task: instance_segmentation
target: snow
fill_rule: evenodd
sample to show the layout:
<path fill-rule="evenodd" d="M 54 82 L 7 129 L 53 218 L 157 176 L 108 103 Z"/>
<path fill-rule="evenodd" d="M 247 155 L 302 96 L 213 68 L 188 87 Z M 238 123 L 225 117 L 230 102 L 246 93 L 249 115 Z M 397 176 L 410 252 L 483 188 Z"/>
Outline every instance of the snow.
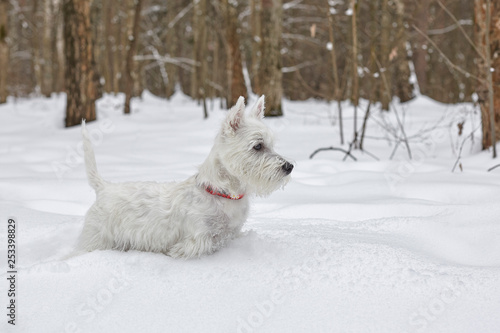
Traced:
<path fill-rule="evenodd" d="M 321 152 L 309 159 L 315 148 L 339 145 L 336 103 L 284 101 L 285 118 L 265 120 L 278 137 L 276 150 L 297 163 L 288 186 L 266 198 L 254 198 L 244 235 L 214 255 L 195 260 L 183 261 L 152 253 L 101 251 L 62 261 L 71 250 L 83 225 L 83 216 L 95 197 L 87 183 L 79 152 L 80 128 L 63 129 L 64 96 L 55 96 L 50 99 L 11 100 L 0 108 L 0 166 L 0 188 L 1 244 L 6 244 L 7 216 L 16 217 L 18 246 L 17 327 L 6 324 L 5 313 L 0 328 L 4 332 L 373 332 L 496 332 L 500 326 L 500 169 L 485 171 L 499 162 L 491 159 L 490 152 L 481 152 L 478 130 L 465 144 L 460 161 L 463 171 L 451 172 L 459 145 L 481 123 L 469 104 L 443 105 L 422 96 L 397 108 L 404 125 L 415 160 L 410 160 L 403 144 L 397 149 L 393 160 L 388 159 L 394 147 L 387 130 L 399 132 L 393 113 L 373 112 L 364 147 L 381 161 L 355 150 L 356 162 L 335 151 Z M 88 124 L 94 133 L 96 157 L 100 173 L 110 181 L 179 181 L 194 173 L 211 148 L 212 140 L 224 115 L 217 100 L 208 120 L 203 120 L 200 106 L 179 93 L 168 102 L 145 93 L 142 99 L 133 99 L 131 116 L 121 115 L 122 96 L 106 96 L 97 103 L 99 121 Z M 346 139 L 351 140 L 353 108 L 343 103 Z M 6 245 L 1 245 L 1 280 L 6 281 Z M 6 283 L 1 283 L 0 296 L 6 306 Z M 463 135 L 458 137 L 456 124 L 465 120 Z M 358 109 L 360 125 L 366 105 L 363 101 Z"/>

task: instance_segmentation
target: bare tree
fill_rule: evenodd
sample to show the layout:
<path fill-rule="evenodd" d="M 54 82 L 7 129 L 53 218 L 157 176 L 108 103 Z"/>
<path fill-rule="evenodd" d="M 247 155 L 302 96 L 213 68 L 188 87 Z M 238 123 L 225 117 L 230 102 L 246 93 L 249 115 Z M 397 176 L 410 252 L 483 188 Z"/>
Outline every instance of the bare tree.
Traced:
<path fill-rule="evenodd" d="M 382 80 L 387 82 L 387 85 L 383 84 L 379 85 L 380 89 L 380 98 L 382 106 L 382 109 L 388 111 L 389 109 L 389 104 L 392 98 L 392 91 L 390 90 L 392 86 L 389 66 L 390 48 L 391 17 L 389 10 L 389 0 L 381 0 L 381 22 L 380 45 L 380 53 L 378 59 L 380 62 L 380 76 Z"/>
<path fill-rule="evenodd" d="M 414 87 L 410 82 L 411 71 L 410 70 L 409 60 L 407 48 L 408 38 L 408 33 L 404 26 L 405 4 L 405 0 L 395 0 L 396 12 L 396 22 L 397 27 L 396 40 L 396 45 L 391 52 L 389 56 L 389 61 L 396 61 L 396 66 L 394 75 L 395 81 L 395 92 L 402 103 L 410 100 L 414 97 L 413 92 Z"/>
<path fill-rule="evenodd" d="M 85 0 L 64 0 L 63 4 L 64 26 L 65 56 L 65 90 L 67 95 L 66 114 L 66 118 L 65 123 L 67 127 L 78 125 L 84 119 L 91 121 L 96 119 L 95 104 L 97 93 L 93 55 L 93 48 L 91 38 L 90 13 L 90 3 Z"/>
<path fill-rule="evenodd" d="M 265 116 L 283 116 L 282 103 L 282 85 L 281 56 L 280 52 L 282 24 L 282 0 L 262 0 L 261 5 L 261 19 L 260 23 L 261 29 L 261 50 L 258 84 L 256 94 L 266 94 L 266 103 Z"/>
<path fill-rule="evenodd" d="M 254 91 L 261 91 L 260 87 L 259 76 L 259 69 L 261 54 L 260 55 L 261 43 L 261 0 L 251 0 L 251 66 L 250 75 L 252 87 Z"/>
<path fill-rule="evenodd" d="M 234 6 L 238 3 L 232 1 L 224 0 L 224 2 L 226 21 L 225 27 L 226 31 L 227 68 L 228 82 L 228 88 L 227 105 L 235 105 L 240 95 L 247 98 L 247 92 L 243 76 L 242 61 L 238 31 L 238 15 L 237 8 Z"/>
<path fill-rule="evenodd" d="M 428 62 L 426 58 L 427 56 L 427 42 L 424 36 L 427 34 L 429 23 L 429 5 L 431 0 L 422 0 L 415 3 L 418 3 L 414 16 L 414 25 L 425 35 L 418 34 L 413 45 L 413 62 L 420 92 L 424 95 L 427 91 L 427 72 Z"/>
<path fill-rule="evenodd" d="M 336 46 L 334 33 L 333 16 L 332 12 L 334 11 L 327 2 L 328 6 L 327 7 L 328 25 L 329 39 L 330 45 L 329 45 L 331 57 L 332 67 L 333 80 L 334 84 L 334 98 L 337 102 L 339 121 L 340 143 L 344 145 L 343 124 L 343 119 L 341 101 L 342 97 L 341 96 L 342 93 L 340 88 L 340 84 L 338 70 L 336 50 Z"/>
<path fill-rule="evenodd" d="M 358 62 L 358 47 L 357 18 L 357 0 L 351 0 L 352 16 L 351 28 L 352 30 L 352 81 L 353 79 L 352 87 L 352 91 L 351 100 L 354 106 L 354 126 L 353 131 L 354 137 L 352 143 L 356 148 L 358 144 L 357 139 L 358 134 L 357 125 L 357 110 L 359 103 L 359 85 Z"/>
<path fill-rule="evenodd" d="M 125 100 L 124 109 L 124 113 L 126 114 L 130 113 L 130 101 L 132 97 L 134 90 L 134 63 L 133 58 L 137 51 L 138 37 L 141 14 L 142 0 L 135 0 L 135 12 L 133 22 L 133 27 L 131 33 L 128 38 L 129 42 L 129 47 L 127 53 L 124 77 Z"/>
<path fill-rule="evenodd" d="M 496 133 L 500 133 L 500 4 L 496 1 L 492 3 L 488 0 L 475 0 L 476 32 L 476 37 L 477 43 L 481 57 L 478 62 L 478 66 L 479 74 L 482 79 L 478 88 L 479 101 L 481 108 L 481 112 L 483 136 L 482 143 L 484 149 L 493 146 L 493 157 L 496 158 Z"/>
<path fill-rule="evenodd" d="M 206 54 L 207 50 L 208 33 L 207 28 L 207 21 L 208 17 L 207 12 L 208 0 L 199 0 L 194 4 L 193 19 L 193 33 L 194 37 L 193 54 L 193 59 L 198 64 L 193 69 L 191 77 L 191 97 L 195 98 L 203 103 L 204 114 L 204 118 L 208 117 L 206 105 L 207 79 L 208 67 Z"/>
<path fill-rule="evenodd" d="M 5 103 L 8 94 L 7 87 L 7 83 L 8 71 L 7 71 L 9 59 L 9 48 L 7 44 L 8 30 L 8 18 L 7 14 L 8 6 L 8 0 L 0 0 L 0 69 L 0 103 Z"/>

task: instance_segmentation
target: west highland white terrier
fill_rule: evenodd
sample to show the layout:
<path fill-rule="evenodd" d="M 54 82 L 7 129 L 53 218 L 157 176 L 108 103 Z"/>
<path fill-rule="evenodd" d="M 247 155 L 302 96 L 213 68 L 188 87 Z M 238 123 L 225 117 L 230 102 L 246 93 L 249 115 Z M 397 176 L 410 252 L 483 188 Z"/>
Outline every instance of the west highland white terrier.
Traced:
<path fill-rule="evenodd" d="M 264 96 L 262 96 L 248 115 L 245 114 L 244 98 L 240 97 L 235 105 L 229 112 L 217 136 L 213 147 L 206 160 L 199 168 L 198 173 L 179 183 L 134 182 L 120 183 L 112 183 L 104 180 L 98 173 L 94 154 L 84 120 L 82 126 L 84 154 L 88 181 L 96 193 L 96 201 L 87 212 L 84 226 L 74 255 L 97 250 L 135 250 L 162 253 L 175 258 L 191 258 L 213 253 L 226 245 L 228 241 L 238 236 L 248 214 L 250 195 L 266 196 L 285 185 L 290 179 L 293 164 L 287 161 L 273 150 L 273 134 L 262 122 L 264 114 Z"/>

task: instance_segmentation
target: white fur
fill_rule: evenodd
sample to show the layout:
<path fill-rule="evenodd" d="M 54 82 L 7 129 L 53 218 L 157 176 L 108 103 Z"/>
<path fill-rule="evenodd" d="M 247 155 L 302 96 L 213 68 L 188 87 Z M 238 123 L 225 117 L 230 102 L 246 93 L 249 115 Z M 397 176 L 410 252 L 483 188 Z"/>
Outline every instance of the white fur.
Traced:
<path fill-rule="evenodd" d="M 212 253 L 225 245 L 230 240 L 238 236 L 248 214 L 249 198 L 252 194 L 264 196 L 285 185 L 290 179 L 289 173 L 292 166 L 273 151 L 273 137 L 271 132 L 262 122 L 264 111 L 264 96 L 262 96 L 248 116 L 244 114 L 244 98 L 240 97 L 237 103 L 229 112 L 215 140 L 214 146 L 197 174 L 180 183 L 166 183 L 144 182 L 110 183 L 104 180 L 98 174 L 94 155 L 84 121 L 82 125 L 86 168 L 89 184 L 96 190 L 96 201 L 88 211 L 85 218 L 85 223 L 77 248 L 77 254 L 97 250 L 113 249 L 118 250 L 137 250 L 163 253 L 176 258 L 190 258 Z M 206 192 L 207 185 L 218 191 L 233 195 L 245 194 L 241 200 L 232 200 Z M 260 143 L 262 148 L 258 150 L 253 148 Z"/>

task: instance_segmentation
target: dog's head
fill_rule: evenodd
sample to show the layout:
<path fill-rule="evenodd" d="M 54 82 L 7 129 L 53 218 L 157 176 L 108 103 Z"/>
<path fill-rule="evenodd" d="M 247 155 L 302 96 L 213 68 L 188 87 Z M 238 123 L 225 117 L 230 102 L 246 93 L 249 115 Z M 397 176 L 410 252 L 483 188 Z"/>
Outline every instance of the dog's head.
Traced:
<path fill-rule="evenodd" d="M 218 156 L 226 170 L 241 181 L 249 192 L 264 196 L 284 186 L 290 179 L 290 174 L 294 166 L 274 151 L 274 141 L 273 132 L 263 123 L 265 103 L 262 95 L 249 113 L 245 114 L 244 98 L 240 97 L 235 105 L 229 112 L 222 125 L 217 141 Z"/>

